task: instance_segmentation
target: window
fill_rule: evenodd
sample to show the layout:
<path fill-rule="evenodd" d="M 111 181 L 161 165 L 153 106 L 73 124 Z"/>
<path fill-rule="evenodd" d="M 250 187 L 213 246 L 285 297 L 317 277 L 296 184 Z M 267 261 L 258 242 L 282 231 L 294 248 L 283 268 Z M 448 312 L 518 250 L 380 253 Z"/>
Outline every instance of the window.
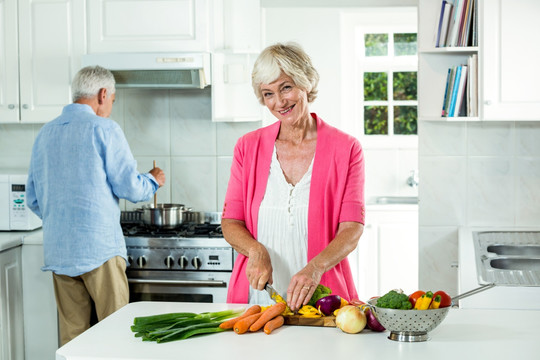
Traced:
<path fill-rule="evenodd" d="M 381 28 L 373 29 L 366 27 L 358 27 L 356 37 L 356 59 L 359 76 L 358 87 L 363 89 L 359 103 L 361 107 L 358 112 L 361 116 L 357 116 L 363 123 L 363 134 L 391 136 L 398 135 L 417 135 L 417 36 L 415 32 L 405 32 L 389 24 L 388 29 Z"/>

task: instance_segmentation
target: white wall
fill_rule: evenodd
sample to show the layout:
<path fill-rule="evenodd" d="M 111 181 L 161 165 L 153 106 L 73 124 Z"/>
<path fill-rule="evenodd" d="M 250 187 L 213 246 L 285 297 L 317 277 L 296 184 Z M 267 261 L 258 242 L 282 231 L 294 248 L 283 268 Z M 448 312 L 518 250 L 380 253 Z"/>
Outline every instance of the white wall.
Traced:
<path fill-rule="evenodd" d="M 458 261 L 458 229 L 462 226 L 505 226 L 512 227 L 540 225 L 540 141 L 540 122 L 479 122 L 469 123 L 427 122 L 419 123 L 419 164 L 421 176 L 419 217 L 420 257 L 420 288 L 448 288 L 457 294 L 457 268 L 451 266 Z"/>
<path fill-rule="evenodd" d="M 167 179 L 166 185 L 158 190 L 158 202 L 168 203 L 172 202 L 181 203 L 200 211 L 221 211 L 227 185 L 234 146 L 238 137 L 261 126 L 261 122 L 235 123 L 212 123 L 211 118 L 210 89 L 200 90 L 132 90 L 118 89 L 111 118 L 118 122 L 123 129 L 133 154 L 138 163 L 139 172 L 146 172 L 151 169 L 153 160 L 165 171 Z M 19 169 L 27 171 L 30 159 L 32 144 L 41 126 L 37 125 L 0 125 L 0 168 Z M 130 209 L 141 206 L 121 201 L 122 209 Z"/>

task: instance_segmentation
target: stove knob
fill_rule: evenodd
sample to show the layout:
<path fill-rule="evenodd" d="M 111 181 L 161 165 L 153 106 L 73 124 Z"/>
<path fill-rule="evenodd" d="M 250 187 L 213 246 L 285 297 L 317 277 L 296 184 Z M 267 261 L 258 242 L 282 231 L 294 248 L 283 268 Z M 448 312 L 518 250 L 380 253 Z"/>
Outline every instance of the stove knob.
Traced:
<path fill-rule="evenodd" d="M 137 260 L 137 265 L 141 268 L 145 266 L 146 264 L 146 258 L 144 256 L 140 256 Z"/>
<path fill-rule="evenodd" d="M 133 260 L 132 256 L 128 255 L 127 257 L 128 261 L 127 267 L 128 265 L 129 267 L 133 265 Z"/>
<path fill-rule="evenodd" d="M 171 256 L 167 256 L 167 257 L 164 261 L 165 264 L 167 268 L 171 269 L 174 265 L 174 258 Z"/>
<path fill-rule="evenodd" d="M 201 259 L 198 257 L 194 257 L 192 260 L 192 264 L 197 270 L 201 267 L 202 263 Z"/>
<path fill-rule="evenodd" d="M 186 268 L 188 264 L 188 260 L 187 257 L 183 256 L 179 259 L 179 261 L 178 262 L 180 266 L 181 269 L 185 269 Z"/>

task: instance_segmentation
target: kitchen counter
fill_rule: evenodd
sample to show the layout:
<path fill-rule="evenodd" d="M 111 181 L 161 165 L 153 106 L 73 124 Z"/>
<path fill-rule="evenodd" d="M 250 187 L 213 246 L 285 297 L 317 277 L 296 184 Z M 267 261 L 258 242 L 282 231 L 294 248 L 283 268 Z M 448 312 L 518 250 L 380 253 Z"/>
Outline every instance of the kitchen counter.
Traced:
<path fill-rule="evenodd" d="M 336 328 L 329 328 L 302 326 L 284 326 L 268 336 L 263 331 L 238 335 L 231 331 L 162 344 L 144 342 L 139 338 L 135 338 L 130 329 L 134 317 L 173 312 L 194 312 L 217 311 L 232 308 L 246 307 L 245 305 L 223 304 L 152 302 L 138 302 L 127 305 L 56 351 L 56 360 L 111 359 L 173 359 L 186 358 L 209 359 L 290 359 L 294 358 L 313 359 L 346 359 L 354 357 L 360 359 L 423 359 L 452 360 L 477 356 L 491 360 L 506 359 L 518 356 L 523 360 L 537 359 L 540 352 L 540 329 L 540 311 L 528 310 L 499 310 L 451 309 L 444 322 L 431 332 L 429 341 L 413 343 L 398 342 L 387 339 L 388 332 L 378 333 L 365 330 L 358 334 L 346 334 Z"/>
<path fill-rule="evenodd" d="M 8 250 L 9 249 L 23 244 L 29 242 L 29 243 L 38 242 L 42 243 L 42 229 L 40 228 L 36 230 L 26 231 L 0 231 L 0 251 Z"/>

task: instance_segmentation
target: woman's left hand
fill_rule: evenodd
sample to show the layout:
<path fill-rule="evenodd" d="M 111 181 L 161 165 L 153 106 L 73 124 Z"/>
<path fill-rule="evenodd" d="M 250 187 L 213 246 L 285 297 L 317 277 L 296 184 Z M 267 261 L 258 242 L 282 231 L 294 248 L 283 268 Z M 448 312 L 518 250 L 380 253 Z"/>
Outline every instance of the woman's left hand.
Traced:
<path fill-rule="evenodd" d="M 308 263 L 305 267 L 292 277 L 287 292 L 287 304 L 292 311 L 296 311 L 301 307 L 309 302 L 320 281 L 324 271 L 317 269 L 312 263 Z"/>

